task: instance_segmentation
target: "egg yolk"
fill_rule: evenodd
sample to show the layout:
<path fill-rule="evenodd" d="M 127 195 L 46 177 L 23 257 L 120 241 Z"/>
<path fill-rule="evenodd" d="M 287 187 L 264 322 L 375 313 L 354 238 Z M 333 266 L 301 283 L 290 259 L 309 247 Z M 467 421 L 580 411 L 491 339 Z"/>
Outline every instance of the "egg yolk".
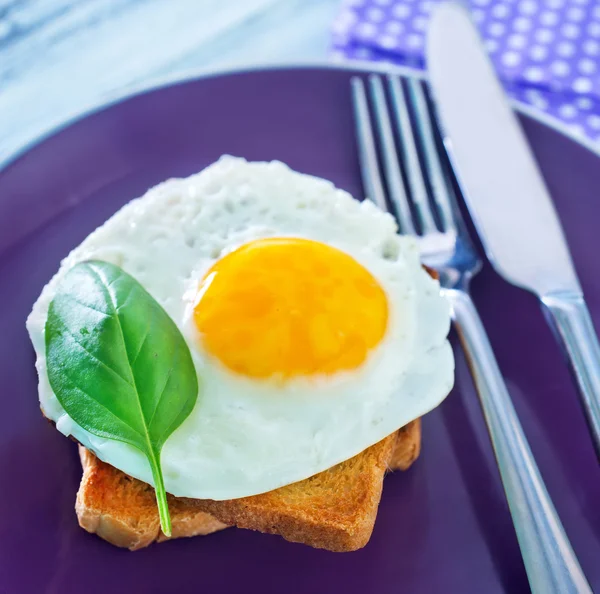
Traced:
<path fill-rule="evenodd" d="M 205 349 L 233 371 L 254 378 L 307 376 L 355 369 L 364 362 L 370 350 L 380 342 L 386 330 L 388 315 L 388 302 L 385 292 L 368 270 L 346 253 L 320 242 L 297 238 L 270 238 L 250 242 L 217 261 L 204 277 L 194 311 L 194 319 Z"/>

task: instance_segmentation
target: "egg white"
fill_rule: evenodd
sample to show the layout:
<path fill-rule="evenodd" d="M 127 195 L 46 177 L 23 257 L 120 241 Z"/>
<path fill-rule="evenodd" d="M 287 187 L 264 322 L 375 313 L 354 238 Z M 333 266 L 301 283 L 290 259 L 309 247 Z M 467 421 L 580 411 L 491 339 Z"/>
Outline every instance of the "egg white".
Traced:
<path fill-rule="evenodd" d="M 257 494 L 307 478 L 357 454 L 438 405 L 452 388 L 454 361 L 447 337 L 450 317 L 448 305 L 440 295 L 439 285 L 422 269 L 416 244 L 411 239 L 397 235 L 394 219 L 368 202 L 360 203 L 325 180 L 294 172 L 280 162 L 252 163 L 232 157 L 226 157 L 191 178 L 166 181 L 124 207 L 71 252 L 35 304 L 26 324 L 37 355 L 40 407 L 64 435 L 71 435 L 105 461 L 134 477 L 153 485 L 150 469 L 144 455 L 127 444 L 94 436 L 76 424 L 65 412 L 50 387 L 46 369 L 44 329 L 48 308 L 60 279 L 75 263 L 89 259 L 105 260 L 118 265 L 137 279 L 167 311 L 186 337 L 200 380 L 200 392 L 194 411 L 164 444 L 161 460 L 167 492 L 180 496 L 221 500 Z M 204 352 L 190 314 L 202 276 L 220 257 L 249 241 L 273 236 L 301 237 L 324 242 L 348 253 L 371 272 L 387 293 L 390 311 L 387 334 L 359 369 L 317 378 L 298 378 L 281 385 L 265 380 L 254 380 L 234 374 Z"/>

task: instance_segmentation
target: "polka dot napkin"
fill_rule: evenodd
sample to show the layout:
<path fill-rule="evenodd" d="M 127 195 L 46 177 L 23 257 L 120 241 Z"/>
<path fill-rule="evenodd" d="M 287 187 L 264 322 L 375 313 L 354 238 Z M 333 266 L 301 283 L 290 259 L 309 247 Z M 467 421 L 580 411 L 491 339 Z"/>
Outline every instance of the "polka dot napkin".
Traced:
<path fill-rule="evenodd" d="M 600 0 L 468 0 L 468 4 L 492 59 L 509 95 L 563 121 L 575 133 L 600 142 Z M 420 67 L 424 65 L 423 55 L 428 17 L 437 0 L 345 0 L 333 27 L 333 55 L 335 59 L 362 59 Z"/>

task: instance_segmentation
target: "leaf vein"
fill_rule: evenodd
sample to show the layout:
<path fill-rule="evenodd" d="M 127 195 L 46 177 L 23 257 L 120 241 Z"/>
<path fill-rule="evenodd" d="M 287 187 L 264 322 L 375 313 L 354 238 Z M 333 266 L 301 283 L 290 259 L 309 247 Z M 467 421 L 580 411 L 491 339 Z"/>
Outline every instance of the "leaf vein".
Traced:
<path fill-rule="evenodd" d="M 143 338 L 140 343 L 140 345 L 137 351 L 130 364 L 133 371 L 133 367 L 137 361 L 138 358 L 148 338 L 150 333 L 148 329 L 146 331 Z"/>
<path fill-rule="evenodd" d="M 146 442 L 149 453 L 152 449 L 150 437 L 149 426 L 148 426 L 141 403 L 141 396 L 138 388 L 134 371 L 127 350 L 127 345 L 118 311 L 118 305 L 113 299 L 113 294 L 109 289 L 113 283 L 109 282 L 100 272 L 93 267 L 91 267 L 92 272 L 94 273 L 102 285 L 104 292 L 108 295 L 108 299 L 112 307 L 114 316 L 115 316 L 119 330 L 122 343 L 126 355 L 130 370 L 133 387 L 137 396 L 135 400 L 137 404 L 140 417 L 144 426 Z"/>
<path fill-rule="evenodd" d="M 80 348 L 109 372 L 125 383 L 131 388 L 135 387 L 125 378 L 121 375 L 114 369 L 92 352 L 82 343 L 79 341 L 77 336 L 61 321 L 61 326 L 66 332 Z"/>
<path fill-rule="evenodd" d="M 63 370 L 63 374 L 78 391 L 86 397 L 91 400 L 107 412 L 112 417 L 135 433 L 139 435 L 138 430 L 116 414 L 106 405 L 84 389 L 79 386 L 77 381 L 65 370 Z M 129 439 L 125 442 L 135 445 Z M 94 433 L 94 430 L 87 429 L 91 432 Z"/>
<path fill-rule="evenodd" d="M 82 307 L 96 312 L 101 314 L 105 316 L 105 317 L 109 317 L 111 316 L 107 313 L 93 306 L 82 301 L 81 301 L 72 295 L 68 295 L 68 299 L 76 303 Z"/>
<path fill-rule="evenodd" d="M 148 422 L 148 426 L 150 429 L 155 416 L 169 381 L 172 375 L 173 369 L 172 365 L 169 370 L 164 383 L 157 399 L 156 404 L 153 411 L 151 416 Z"/>

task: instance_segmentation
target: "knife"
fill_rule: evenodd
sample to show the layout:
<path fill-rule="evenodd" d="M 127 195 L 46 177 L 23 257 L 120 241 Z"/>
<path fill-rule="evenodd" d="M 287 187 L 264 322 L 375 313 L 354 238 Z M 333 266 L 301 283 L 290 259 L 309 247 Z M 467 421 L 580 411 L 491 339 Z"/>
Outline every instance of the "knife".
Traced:
<path fill-rule="evenodd" d="M 451 1 L 438 6 L 430 21 L 426 52 L 429 76 L 446 145 L 464 197 L 488 257 L 497 272 L 508 281 L 537 295 L 549 321 L 569 360 L 578 385 L 582 404 L 597 454 L 600 458 L 600 348 L 596 334 L 556 211 L 529 146 L 484 50 L 477 31 L 465 8 Z"/>

